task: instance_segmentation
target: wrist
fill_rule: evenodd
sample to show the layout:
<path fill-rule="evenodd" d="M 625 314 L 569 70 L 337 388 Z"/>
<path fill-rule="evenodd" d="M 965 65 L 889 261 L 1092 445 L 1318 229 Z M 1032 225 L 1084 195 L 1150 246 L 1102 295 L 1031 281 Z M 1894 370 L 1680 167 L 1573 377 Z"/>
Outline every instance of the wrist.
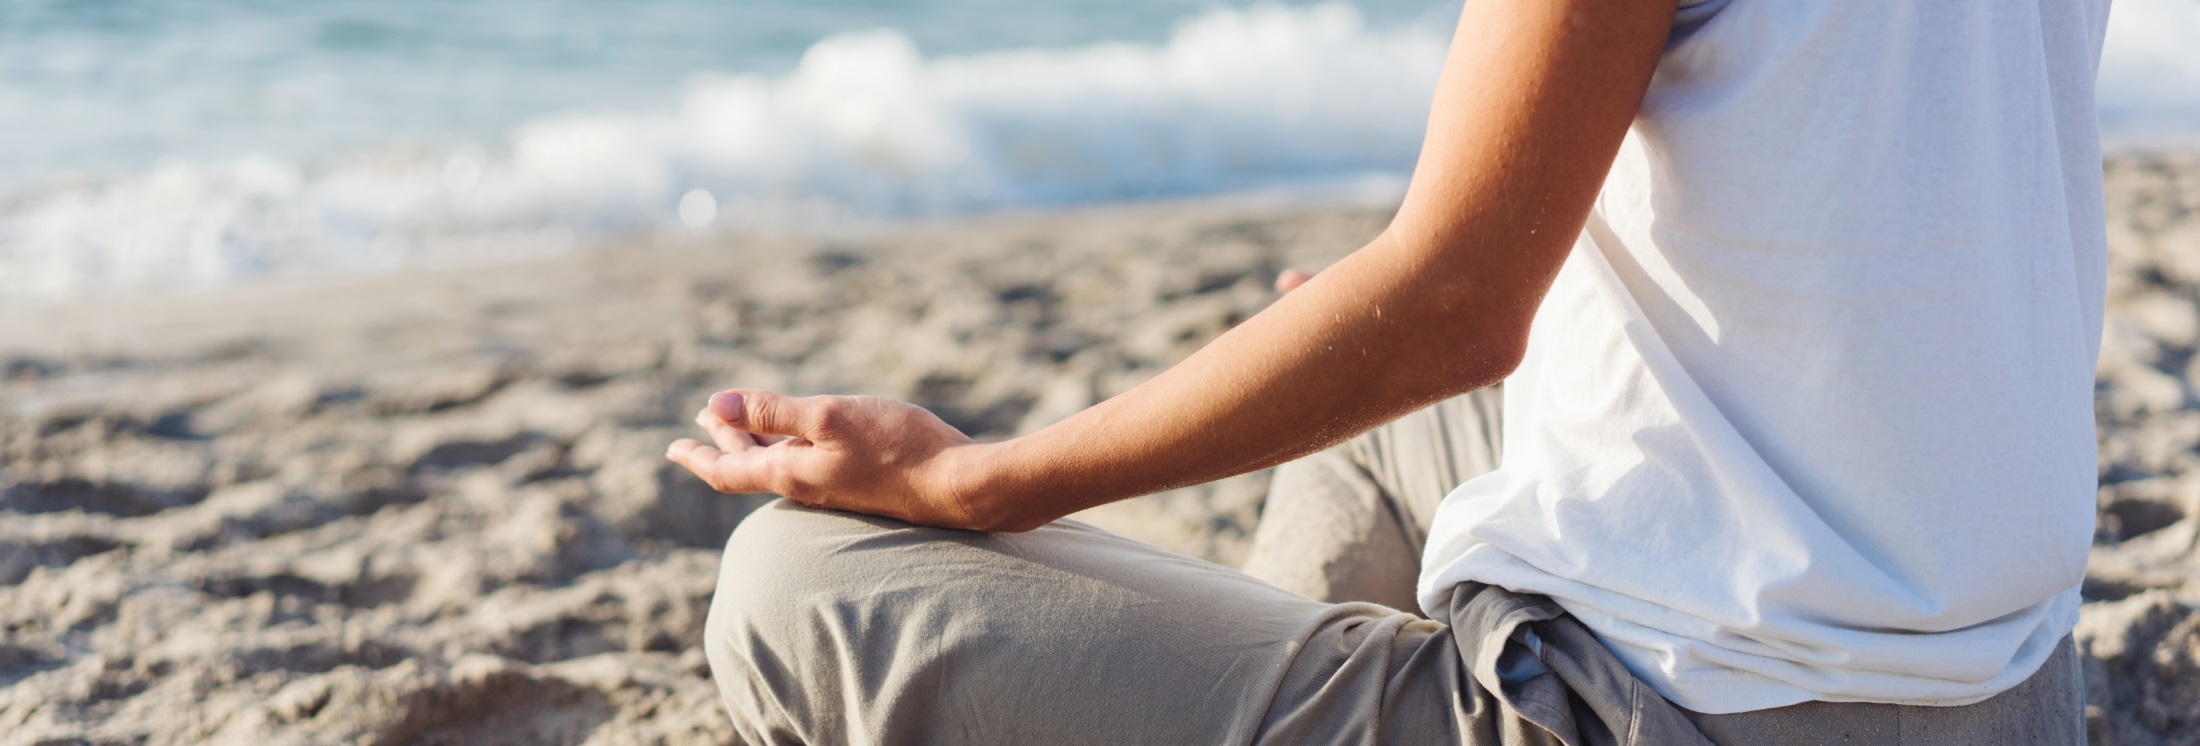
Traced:
<path fill-rule="evenodd" d="M 999 443 L 973 443 L 950 448 L 940 453 L 936 479 L 937 501 L 957 513 L 955 523 L 964 529 L 990 532 L 1030 530 L 1046 523 L 1051 517 L 1027 515 L 1034 501 L 1018 498 L 1026 493 L 1019 488 L 1012 457 L 1014 441 Z"/>

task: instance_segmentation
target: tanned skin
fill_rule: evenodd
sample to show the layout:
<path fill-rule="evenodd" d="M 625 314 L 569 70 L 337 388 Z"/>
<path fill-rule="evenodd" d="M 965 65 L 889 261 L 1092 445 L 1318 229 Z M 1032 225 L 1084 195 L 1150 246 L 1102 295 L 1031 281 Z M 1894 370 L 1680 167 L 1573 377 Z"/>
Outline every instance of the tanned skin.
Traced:
<path fill-rule="evenodd" d="M 918 406 L 883 398 L 855 396 L 790 397 L 749 388 L 719 392 L 696 417 L 713 444 L 682 439 L 666 455 L 725 493 L 776 493 L 807 505 L 890 517 L 920 525 L 988 531 L 1024 531 L 1090 506 L 1266 468 L 1320 450 L 1429 404 L 1499 382 L 1520 363 L 1532 318 L 1574 242 L 1641 102 L 1669 33 L 1677 0 L 1467 0 L 1442 72 L 1419 161 L 1399 212 L 1381 235 L 1316 276 L 1278 278 L 1296 289 L 1179 364 L 1140 386 L 1030 435 L 998 443 L 978 443 Z"/>

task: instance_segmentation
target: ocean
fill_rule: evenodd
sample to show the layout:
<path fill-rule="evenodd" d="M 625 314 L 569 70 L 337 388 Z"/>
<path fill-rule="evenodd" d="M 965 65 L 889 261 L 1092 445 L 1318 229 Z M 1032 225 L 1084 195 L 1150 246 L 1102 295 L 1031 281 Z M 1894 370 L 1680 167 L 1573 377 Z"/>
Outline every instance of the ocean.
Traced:
<path fill-rule="evenodd" d="M 1410 170 L 1456 4 L 1391 0 L 1247 5 L 1198 0 L 754 0 L 739 3 L 696 0 L 322 0 L 13 0 L 0 4 L 0 290 L 0 304 L 209 287 L 270 275 L 376 271 L 425 263 L 546 254 L 635 236 L 681 241 L 740 231 L 797 231 L 894 220 L 1250 191 L 1394 195 Z M 2117 0 L 2103 66 L 2100 111 L 2109 138 L 2135 142 L 2194 137 L 2200 118 L 2200 0 Z"/>

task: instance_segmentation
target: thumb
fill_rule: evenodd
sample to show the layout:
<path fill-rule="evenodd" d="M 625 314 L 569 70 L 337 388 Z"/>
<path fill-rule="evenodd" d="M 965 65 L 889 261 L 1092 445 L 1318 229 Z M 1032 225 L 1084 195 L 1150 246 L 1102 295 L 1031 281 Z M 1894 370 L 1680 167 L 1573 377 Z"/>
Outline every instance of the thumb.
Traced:
<path fill-rule="evenodd" d="M 710 402 L 711 411 L 721 419 L 740 430 L 754 434 L 787 436 L 807 438 L 813 434 L 807 424 L 814 421 L 808 410 L 817 408 L 819 399 L 787 397 L 773 392 L 752 390 L 728 390 L 712 395 Z"/>

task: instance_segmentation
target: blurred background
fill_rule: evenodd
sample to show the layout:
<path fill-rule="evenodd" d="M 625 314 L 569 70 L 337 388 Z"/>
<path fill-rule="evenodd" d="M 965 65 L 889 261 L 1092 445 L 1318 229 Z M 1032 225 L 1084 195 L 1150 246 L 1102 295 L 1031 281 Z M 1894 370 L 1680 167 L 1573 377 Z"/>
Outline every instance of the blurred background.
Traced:
<path fill-rule="evenodd" d="M 103 291 L 218 284 L 241 277 L 552 252 L 612 236 L 807 229 L 862 220 L 1064 206 L 1265 189 L 1384 194 L 1408 171 L 1456 7 L 1416 0 L 1234 5 L 1204 0 L 972 0 L 524 1 L 15 0 L 0 6 L 0 222 L 0 302 L 64 298 Z M 2102 66 L 2100 111 L 2108 137 L 2123 144 L 2197 139 L 2200 120 L 2200 0 L 2119 0 Z"/>
<path fill-rule="evenodd" d="M 1141 383 L 1271 302 L 1280 269 L 1322 267 L 1382 230 L 1402 193 L 1456 12 L 1456 0 L 1248 4 L 1210 0 L 627 0 L 0 0 L 0 744 L 716 744 L 733 742 L 699 645 L 726 535 L 768 495 L 719 495 L 661 457 L 712 391 L 736 385 L 800 393 L 872 393 L 915 401 L 979 439 L 1028 433 Z M 2096 390 L 2101 460 L 2095 539 L 2079 630 L 2095 744 L 2189 744 L 2200 714 L 2200 0 L 2116 0 L 2100 77 L 2110 258 L 2108 321 Z M 1228 566 L 1243 560 L 1266 495 L 1266 471 L 1104 506 L 1076 516 L 1121 535 Z"/>

